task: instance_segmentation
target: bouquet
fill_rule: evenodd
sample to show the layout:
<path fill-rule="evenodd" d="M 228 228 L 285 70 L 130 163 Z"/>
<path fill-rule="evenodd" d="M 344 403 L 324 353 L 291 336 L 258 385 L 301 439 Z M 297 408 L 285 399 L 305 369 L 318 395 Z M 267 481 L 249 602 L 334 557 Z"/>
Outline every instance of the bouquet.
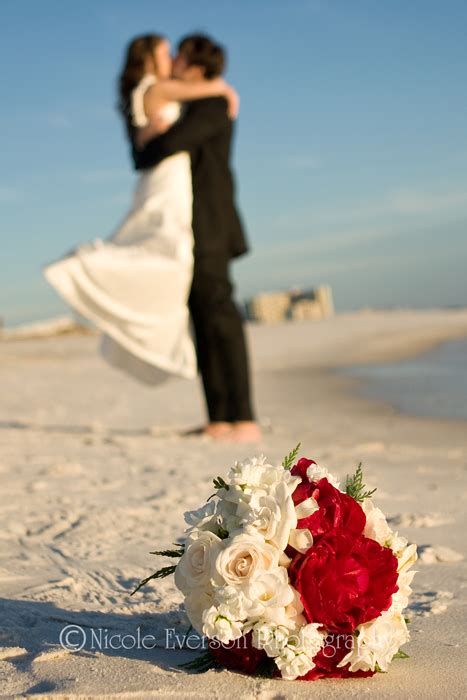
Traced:
<path fill-rule="evenodd" d="M 309 680 L 327 677 L 364 677 L 387 671 L 392 660 L 408 656 L 399 648 L 410 639 L 403 611 L 408 603 L 414 571 L 409 570 L 417 557 L 415 545 L 391 530 L 382 511 L 370 500 L 374 491 L 365 490 L 361 464 L 342 490 L 335 477 L 314 461 L 303 457 L 297 460 L 299 445 L 278 466 L 270 465 L 263 456 L 236 463 L 225 477 L 214 478 L 215 492 L 200 509 L 184 513 L 187 526 L 183 543 L 155 554 L 177 558 L 177 564 L 163 568 L 142 581 L 136 590 L 152 579 L 174 574 L 176 585 L 183 595 L 186 612 L 193 628 L 207 639 L 207 651 L 187 666 L 201 670 L 219 666 L 253 675 Z"/>

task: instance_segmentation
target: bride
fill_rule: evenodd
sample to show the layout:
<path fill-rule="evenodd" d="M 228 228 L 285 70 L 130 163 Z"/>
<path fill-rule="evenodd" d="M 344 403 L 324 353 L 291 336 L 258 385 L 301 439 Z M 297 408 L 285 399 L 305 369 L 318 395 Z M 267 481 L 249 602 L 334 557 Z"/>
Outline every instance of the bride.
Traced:
<path fill-rule="evenodd" d="M 167 158 L 157 166 L 140 174 L 135 190 L 132 208 L 122 223 L 106 241 L 99 239 L 79 247 L 71 254 L 44 268 L 45 277 L 62 297 L 77 311 L 103 332 L 101 350 L 107 361 L 146 383 L 155 384 L 171 372 L 191 379 L 196 376 L 197 368 L 195 350 L 189 327 L 188 301 L 193 270 L 192 193 L 190 156 L 186 151 Z M 216 96 L 227 97 L 230 117 L 236 117 L 238 101 L 235 91 L 220 78 L 196 83 L 171 79 L 170 45 L 164 37 L 151 34 L 137 37 L 129 44 L 119 83 L 119 109 L 124 119 L 129 140 L 140 147 L 153 136 L 165 130 L 178 119 L 181 110 L 180 101 Z"/>

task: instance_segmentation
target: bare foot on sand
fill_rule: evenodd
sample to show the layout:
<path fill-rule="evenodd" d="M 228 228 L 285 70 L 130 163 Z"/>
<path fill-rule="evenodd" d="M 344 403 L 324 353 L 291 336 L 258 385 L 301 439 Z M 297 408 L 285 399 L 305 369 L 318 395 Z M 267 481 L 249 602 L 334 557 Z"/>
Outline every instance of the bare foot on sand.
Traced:
<path fill-rule="evenodd" d="M 232 423 L 221 421 L 217 421 L 213 422 L 209 422 L 207 426 L 202 429 L 202 434 L 210 437 L 217 440 L 221 440 L 230 435 L 232 431 Z"/>
<path fill-rule="evenodd" d="M 206 424 L 206 426 L 183 432 L 183 436 L 187 437 L 194 436 L 207 436 L 214 440 L 228 442 L 244 442 L 246 443 L 259 441 L 262 437 L 262 432 L 258 424 L 253 421 L 226 422 L 222 421 L 217 421 Z"/>
<path fill-rule="evenodd" d="M 244 443 L 257 442 L 262 439 L 262 433 L 261 429 L 257 423 L 253 421 L 239 421 L 230 425 L 232 425 L 230 432 L 226 435 L 225 439 L 231 442 L 240 442 Z"/>
<path fill-rule="evenodd" d="M 183 430 L 180 434 L 184 437 L 198 437 L 207 436 L 217 440 L 230 433 L 232 428 L 233 423 L 217 421 L 209 423 L 206 425 L 187 430 Z"/>

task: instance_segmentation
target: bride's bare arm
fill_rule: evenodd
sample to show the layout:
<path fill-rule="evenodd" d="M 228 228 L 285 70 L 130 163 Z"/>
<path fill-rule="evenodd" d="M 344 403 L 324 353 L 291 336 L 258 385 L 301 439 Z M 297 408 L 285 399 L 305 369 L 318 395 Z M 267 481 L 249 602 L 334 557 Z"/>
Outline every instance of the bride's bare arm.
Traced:
<path fill-rule="evenodd" d="M 227 98 L 229 115 L 233 120 L 238 116 L 239 98 L 237 93 L 234 88 L 221 78 L 216 78 L 211 80 L 188 82 L 180 80 L 172 79 L 161 81 L 153 86 L 154 95 L 167 101 L 188 101 L 216 96 L 221 96 Z"/>
<path fill-rule="evenodd" d="M 144 99 L 144 106 L 148 119 L 148 125 L 139 129 L 135 137 L 135 142 L 138 148 L 143 148 L 146 143 L 154 137 L 165 132 L 171 126 L 161 114 L 162 107 L 169 102 L 178 101 L 189 101 L 212 97 L 222 96 L 227 100 L 229 118 L 234 119 L 238 116 L 239 106 L 239 97 L 234 88 L 221 78 L 216 78 L 212 80 L 189 82 L 171 79 L 159 81 L 146 92 Z"/>

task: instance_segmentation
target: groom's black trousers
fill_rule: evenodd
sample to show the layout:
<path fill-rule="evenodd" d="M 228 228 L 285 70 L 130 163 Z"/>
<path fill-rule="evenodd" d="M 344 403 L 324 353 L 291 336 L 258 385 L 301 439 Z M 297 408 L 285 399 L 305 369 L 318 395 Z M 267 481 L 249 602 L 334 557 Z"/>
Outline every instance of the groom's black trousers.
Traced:
<path fill-rule="evenodd" d="M 242 318 L 232 296 L 233 287 L 229 277 L 228 259 L 221 255 L 214 254 L 195 257 L 193 281 L 189 299 L 189 306 L 195 332 L 198 366 L 202 378 L 208 412 L 210 421 L 239 421 L 254 420 L 251 403 L 249 370 L 245 337 Z"/>

